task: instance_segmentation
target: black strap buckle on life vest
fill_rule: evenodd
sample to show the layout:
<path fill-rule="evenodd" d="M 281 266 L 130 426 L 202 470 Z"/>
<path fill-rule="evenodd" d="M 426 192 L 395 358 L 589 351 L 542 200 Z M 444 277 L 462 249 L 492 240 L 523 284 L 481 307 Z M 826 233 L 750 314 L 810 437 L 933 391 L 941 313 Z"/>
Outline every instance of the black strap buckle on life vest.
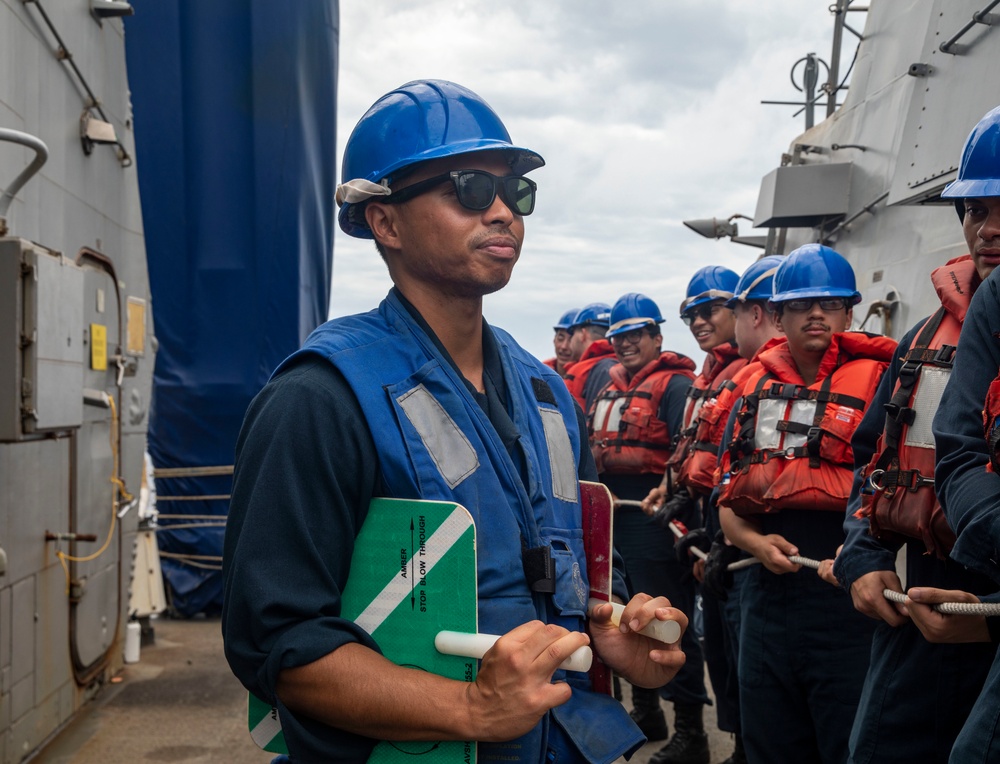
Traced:
<path fill-rule="evenodd" d="M 527 548 L 522 539 L 522 560 L 525 577 L 531 591 L 550 594 L 555 592 L 555 567 L 551 552 L 551 547 L 547 545 L 533 548 Z"/>
<path fill-rule="evenodd" d="M 899 487 L 914 493 L 925 485 L 933 487 L 935 483 L 934 478 L 925 476 L 915 469 L 909 470 L 887 469 L 875 469 L 869 478 L 873 489 L 885 491 L 891 496 Z"/>

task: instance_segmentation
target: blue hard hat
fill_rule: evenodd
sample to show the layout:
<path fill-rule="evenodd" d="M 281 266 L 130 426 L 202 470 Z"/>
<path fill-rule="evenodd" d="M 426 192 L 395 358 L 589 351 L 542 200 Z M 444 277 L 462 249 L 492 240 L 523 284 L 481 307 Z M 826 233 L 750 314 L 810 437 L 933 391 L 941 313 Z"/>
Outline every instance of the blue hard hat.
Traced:
<path fill-rule="evenodd" d="M 611 309 L 610 318 L 610 328 L 606 336 L 611 337 L 642 326 L 661 324 L 664 320 L 657 305 L 651 298 L 639 293 L 628 293 L 619 298 Z"/>
<path fill-rule="evenodd" d="M 775 274 L 785 258 L 778 255 L 770 255 L 759 259 L 749 266 L 739 279 L 734 289 L 734 296 L 725 303 L 726 307 L 733 308 L 738 304 L 751 300 L 770 300 L 773 290 L 773 279 Z"/>
<path fill-rule="evenodd" d="M 573 320 L 570 328 L 574 329 L 580 327 L 593 325 L 607 328 L 610 324 L 611 306 L 605 303 L 591 303 L 580 309 Z"/>
<path fill-rule="evenodd" d="M 562 314 L 557 323 L 553 326 L 554 331 L 564 330 L 568 330 L 571 328 L 576 317 L 580 309 L 574 308 L 569 310 L 568 310 Z"/>
<path fill-rule="evenodd" d="M 347 142 L 343 157 L 341 183 L 359 181 L 387 185 L 398 171 L 424 161 L 480 151 L 504 151 L 513 173 L 522 174 L 545 165 L 540 154 L 513 145 L 508 132 L 499 117 L 482 98 L 467 88 L 445 80 L 419 80 L 405 84 L 378 99 L 358 122 Z M 339 224 L 346 234 L 360 238 L 373 238 L 364 218 L 364 202 L 344 201 L 338 188 Z"/>
<path fill-rule="evenodd" d="M 701 304 L 722 298 L 728 299 L 732 297 L 739 277 L 733 270 L 720 266 L 705 266 L 697 271 L 690 280 L 687 288 L 685 300 L 681 302 L 680 311 L 681 315 L 688 310 Z"/>
<path fill-rule="evenodd" d="M 985 115 L 974 128 L 965 143 L 956 180 L 946 186 L 941 196 L 945 198 L 989 197 L 1000 196 L 1000 106 Z"/>
<path fill-rule="evenodd" d="M 801 246 L 784 258 L 773 279 L 773 293 L 770 301 L 777 303 L 800 298 L 841 297 L 849 298 L 854 305 L 861 301 L 861 294 L 857 291 L 854 271 L 849 262 L 841 255 L 829 247 L 814 243 Z"/>

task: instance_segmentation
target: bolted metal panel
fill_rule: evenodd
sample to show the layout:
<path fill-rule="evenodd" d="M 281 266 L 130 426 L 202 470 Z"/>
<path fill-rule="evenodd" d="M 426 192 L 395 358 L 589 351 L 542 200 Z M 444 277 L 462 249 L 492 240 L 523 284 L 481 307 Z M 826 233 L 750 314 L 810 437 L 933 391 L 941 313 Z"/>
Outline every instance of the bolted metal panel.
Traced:
<path fill-rule="evenodd" d="M 24 252 L 30 269 L 24 276 L 24 334 L 32 340 L 24 349 L 25 381 L 30 388 L 22 389 L 24 404 L 23 424 L 25 432 L 78 427 L 83 418 L 83 271 L 68 259 L 36 248 Z"/>
<path fill-rule="evenodd" d="M 22 239 L 0 238 L 0 283 L 4 292 L 0 310 L 0 421 L 0 440 L 16 440 L 31 432 L 77 427 L 82 420 L 83 354 L 83 271 L 65 257 Z"/>
<path fill-rule="evenodd" d="M 935 0 L 927 25 L 912 30 L 924 35 L 919 61 L 927 65 L 929 74 L 915 81 L 915 88 L 904 124 L 887 204 L 891 205 L 913 203 L 938 196 L 945 185 L 954 179 L 963 145 L 971 129 L 988 110 L 997 104 L 997 78 L 991 74 L 994 63 L 1000 59 L 1000 30 L 993 26 L 977 25 L 964 35 L 955 49 L 956 54 L 941 52 L 940 45 L 962 28 L 983 4 L 980 0 Z"/>
<path fill-rule="evenodd" d="M 754 219 L 754 227 L 810 227 L 818 225 L 826 219 L 844 215 L 848 212 L 851 163 L 835 163 L 834 164 L 792 165 L 777 168 L 763 178 Z"/>

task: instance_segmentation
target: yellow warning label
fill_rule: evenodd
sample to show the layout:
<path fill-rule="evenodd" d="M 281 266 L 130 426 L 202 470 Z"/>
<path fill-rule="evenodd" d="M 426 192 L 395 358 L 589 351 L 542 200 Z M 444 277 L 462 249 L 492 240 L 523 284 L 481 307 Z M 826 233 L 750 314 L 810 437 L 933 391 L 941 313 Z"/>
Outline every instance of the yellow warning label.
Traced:
<path fill-rule="evenodd" d="M 104 325 L 91 323 L 90 326 L 91 348 L 91 368 L 94 370 L 107 370 L 107 327 Z"/>
<path fill-rule="evenodd" d="M 129 296 L 127 300 L 127 352 L 134 355 L 143 355 L 145 342 L 145 327 L 146 301 L 140 298 Z"/>

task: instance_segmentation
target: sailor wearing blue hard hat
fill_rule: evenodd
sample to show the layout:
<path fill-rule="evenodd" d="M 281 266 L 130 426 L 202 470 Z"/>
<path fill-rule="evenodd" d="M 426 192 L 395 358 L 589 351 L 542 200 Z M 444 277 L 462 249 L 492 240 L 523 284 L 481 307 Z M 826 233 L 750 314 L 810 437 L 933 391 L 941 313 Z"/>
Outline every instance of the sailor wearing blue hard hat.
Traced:
<path fill-rule="evenodd" d="M 563 313 L 553 327 L 553 344 L 555 356 L 544 361 L 546 365 L 555 370 L 560 376 L 565 377 L 567 365 L 578 359 L 575 355 L 571 342 L 573 334 L 573 322 L 580 309 L 571 308 Z"/>
<path fill-rule="evenodd" d="M 241 681 L 258 696 L 276 701 L 292 761 L 365 761 L 378 739 L 476 741 L 484 759 L 608 763 L 637 749 L 645 739 L 618 702 L 592 691 L 587 675 L 558 668 L 565 658 L 588 643 L 611 670 L 640 686 L 661 686 L 675 674 L 684 658 L 678 647 L 653 642 L 629 627 L 666 619 L 687 622 L 663 597 L 617 591 L 626 604 L 617 628 L 609 602 L 588 608 L 579 480 L 597 478 L 582 417 L 560 377 L 483 318 L 483 297 L 506 285 L 520 253 L 525 217 L 533 211 L 536 185 L 523 174 L 544 164 L 539 154 L 513 144 L 499 117 L 480 96 L 449 81 L 425 80 L 408 83 L 379 99 L 362 118 L 346 144 L 339 225 L 350 235 L 375 239 L 394 286 L 376 310 L 324 323 L 277 371 L 251 406 L 239 441 L 224 554 L 226 655 Z M 476 527 L 478 625 L 483 632 L 501 635 L 470 683 L 396 665 L 382 656 L 370 633 L 340 616 L 357 534 L 375 497 L 448 501 L 467 507 Z"/>
<path fill-rule="evenodd" d="M 773 288 L 774 277 L 784 257 L 777 255 L 769 255 L 759 259 L 749 266 L 741 276 L 735 288 L 733 296 L 725 303 L 734 311 L 735 317 L 734 333 L 739 352 L 745 358 L 752 361 L 759 349 L 775 338 L 780 337 L 781 333 L 776 324 L 774 311 L 770 304 Z"/>
<path fill-rule="evenodd" d="M 995 599 L 998 578 L 995 552 L 1000 536 L 995 532 L 1000 478 L 986 469 L 988 454 L 983 421 L 991 419 L 986 393 L 1000 366 L 995 332 L 1000 331 L 996 266 L 1000 263 L 1000 107 L 988 112 L 970 133 L 962 151 L 956 179 L 943 190 L 942 198 L 955 200 L 969 254 L 946 262 L 930 274 L 942 308 L 904 334 L 894 361 L 859 430 L 854 447 L 860 469 L 855 490 L 859 518 L 847 517 L 848 540 L 835 566 L 836 575 L 849 590 L 858 610 L 878 619 L 866 688 L 852 734 L 852 747 L 859 751 L 886 750 L 902 759 L 959 762 L 996 760 L 1000 752 L 1000 731 L 995 723 L 1000 701 L 1000 681 L 995 660 L 997 638 L 988 625 L 991 619 L 975 615 L 947 615 L 934 610 L 935 603 Z M 905 542 L 907 600 L 902 606 L 885 601 L 882 590 L 904 591 L 894 564 L 899 547 Z M 933 438 L 917 435 L 933 420 Z M 942 395 L 940 385 L 951 375 Z M 941 696 L 954 699 L 942 705 Z"/>
<path fill-rule="evenodd" d="M 608 372 L 617 361 L 614 350 L 606 337 L 610 322 L 611 305 L 599 302 L 586 305 L 575 316 L 570 327 L 571 336 L 570 346 L 574 360 L 567 369 L 565 379 L 567 387 L 584 412 L 588 412 L 596 397 L 609 380 Z"/>
<path fill-rule="evenodd" d="M 846 594 L 789 558 L 799 556 L 825 561 L 828 569 L 844 537 L 843 526 L 854 469 L 850 441 L 895 349 L 894 340 L 850 331 L 853 306 L 861 299 L 849 261 L 828 246 L 809 243 L 785 257 L 774 274 L 770 302 L 787 339 L 760 351 L 745 380 L 733 434 L 723 458 L 719 503 L 720 520 L 727 539 L 763 563 L 747 570 L 741 592 L 741 625 L 738 663 L 743 736 L 748 760 L 773 762 L 848 761 L 848 742 L 869 659 L 873 622 L 854 610 Z M 783 733 L 776 736 L 768 726 L 780 717 Z M 828 629 L 831 617 L 839 624 L 835 631 Z"/>

